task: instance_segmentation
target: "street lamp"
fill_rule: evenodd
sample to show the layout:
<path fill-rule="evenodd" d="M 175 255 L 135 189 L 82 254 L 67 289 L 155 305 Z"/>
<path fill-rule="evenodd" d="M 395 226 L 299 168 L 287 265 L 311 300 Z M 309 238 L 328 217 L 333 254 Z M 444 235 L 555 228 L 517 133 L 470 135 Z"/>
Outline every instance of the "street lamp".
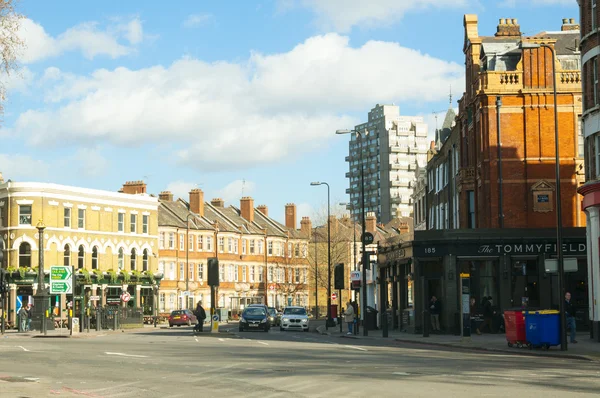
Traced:
<path fill-rule="evenodd" d="M 337 130 L 335 134 L 344 134 L 355 133 L 360 140 L 359 157 L 361 180 L 361 208 L 362 230 L 361 240 L 362 250 L 362 275 L 361 298 L 361 303 L 362 311 L 361 311 L 363 322 L 363 336 L 368 336 L 368 331 L 366 325 L 364 324 L 366 320 L 366 316 L 367 302 L 366 303 L 367 289 L 366 285 L 367 279 L 366 269 L 369 259 L 366 251 L 365 238 L 366 233 L 365 210 L 365 183 L 364 179 L 363 148 L 363 140 L 364 136 L 368 135 L 368 130 L 364 129 L 363 133 L 357 130 Z"/>
<path fill-rule="evenodd" d="M 186 274 L 185 272 L 186 278 L 186 284 L 185 301 L 186 299 L 185 309 L 189 309 L 189 245 L 190 247 L 189 232 L 190 229 L 189 224 L 189 219 L 195 214 L 188 212 L 186 219 Z"/>
<path fill-rule="evenodd" d="M 557 92 L 556 74 L 555 65 L 555 59 L 556 55 L 553 47 L 549 45 L 529 42 L 520 42 L 519 49 L 533 49 L 546 48 L 550 50 L 552 54 L 552 66 L 553 88 L 554 112 L 555 142 L 555 169 L 556 199 L 557 219 L 556 224 L 557 246 L 558 277 L 559 287 L 559 309 L 561 337 L 561 351 L 567 351 L 566 326 L 566 321 L 564 309 L 564 268 L 562 244 L 562 207 L 561 198 L 560 175 L 559 138 Z"/>
<path fill-rule="evenodd" d="M 47 334 L 46 313 L 47 301 L 48 299 L 45 285 L 44 264 L 44 231 L 46 227 L 41 218 L 35 228 L 38 230 L 38 287 L 36 295 L 41 305 L 40 320 L 40 331 L 45 335 Z"/>
<path fill-rule="evenodd" d="M 328 183 L 324 182 L 311 182 L 310 185 L 312 186 L 327 185 L 327 202 L 328 214 L 327 222 L 328 230 L 328 269 L 327 298 L 327 311 L 326 330 L 330 326 L 335 326 L 332 322 L 331 315 L 331 236 L 330 232 L 331 228 L 330 215 L 330 187 Z"/>

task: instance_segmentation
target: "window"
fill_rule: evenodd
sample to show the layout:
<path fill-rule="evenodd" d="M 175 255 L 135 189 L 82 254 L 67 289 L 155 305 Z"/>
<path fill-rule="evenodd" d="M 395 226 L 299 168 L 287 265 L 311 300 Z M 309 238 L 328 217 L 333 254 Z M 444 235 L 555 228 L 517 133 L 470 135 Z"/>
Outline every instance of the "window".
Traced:
<path fill-rule="evenodd" d="M 27 268 L 31 267 L 31 246 L 30 244 L 26 242 L 22 242 L 19 247 L 19 267 L 21 268 L 25 267 Z"/>
<path fill-rule="evenodd" d="M 78 269 L 82 269 L 84 268 L 85 260 L 85 250 L 83 246 L 84 245 L 80 245 L 78 249 Z"/>
<path fill-rule="evenodd" d="M 307 244 L 303 244 L 302 249 L 302 257 L 305 258 L 307 257 L 307 251 L 308 249 Z"/>
<path fill-rule="evenodd" d="M 132 271 L 136 270 L 136 258 L 137 260 L 136 250 L 134 249 L 132 249 L 130 255 L 130 270 Z"/>
<path fill-rule="evenodd" d="M 234 239 L 234 253 L 237 254 L 238 254 L 239 250 L 239 241 L 236 237 L 236 239 Z"/>
<path fill-rule="evenodd" d="M 247 241 L 246 239 L 242 239 L 242 254 L 245 256 L 247 248 L 246 250 Z"/>
<path fill-rule="evenodd" d="M 189 280 L 194 280 L 194 273 L 195 265 L 192 263 L 190 263 L 188 269 L 189 274 L 188 276 Z"/>
<path fill-rule="evenodd" d="M 184 276 L 185 272 L 185 264 L 183 263 L 179 263 L 179 278 L 182 282 L 185 278 Z"/>
<path fill-rule="evenodd" d="M 71 208 L 64 208 L 63 215 L 64 213 L 64 227 L 66 228 L 70 228 L 71 226 Z"/>
<path fill-rule="evenodd" d="M 78 228 L 81 229 L 85 229 L 85 218 L 86 210 L 84 209 L 78 209 Z"/>
<path fill-rule="evenodd" d="M 142 222 L 142 233 L 144 234 L 148 234 L 149 232 L 149 215 L 143 215 Z"/>
<path fill-rule="evenodd" d="M 225 246 L 224 239 L 225 238 L 221 237 L 219 239 L 219 252 L 222 253 L 223 253 L 225 249 L 224 250 Z"/>
<path fill-rule="evenodd" d="M 130 217 L 130 232 L 133 233 L 137 233 L 137 215 L 135 214 L 131 214 Z"/>
<path fill-rule="evenodd" d="M 148 263 L 149 258 L 148 257 L 148 250 L 146 249 L 144 249 L 143 254 L 143 260 L 142 271 L 148 271 L 149 268 L 148 267 L 149 264 Z"/>
<path fill-rule="evenodd" d="M 98 269 L 98 250 L 97 246 L 94 246 L 92 249 L 92 269 Z"/>
<path fill-rule="evenodd" d="M 198 280 L 203 281 L 204 279 L 203 268 L 203 264 L 198 264 Z"/>
<path fill-rule="evenodd" d="M 584 157 L 585 152 L 584 137 L 584 133 L 581 119 L 581 115 L 579 115 L 578 118 L 577 126 L 578 142 L 578 156 L 582 158 Z"/>
<path fill-rule="evenodd" d="M 295 251 L 294 253 L 295 257 L 300 257 L 300 245 L 298 244 L 297 243 L 294 247 Z"/>
<path fill-rule="evenodd" d="M 206 250 L 208 251 L 212 251 L 212 238 L 211 236 L 207 236 L 206 239 Z"/>
<path fill-rule="evenodd" d="M 268 268 L 268 281 L 269 283 L 273 282 L 273 268 Z"/>
<path fill-rule="evenodd" d="M 249 252 L 250 254 L 254 254 L 255 252 L 255 240 L 251 239 L 249 243 Z"/>
<path fill-rule="evenodd" d="M 467 222 L 468 228 L 470 228 L 474 229 L 476 226 L 475 212 L 475 208 L 474 191 L 467 191 L 468 197 L 468 218 Z"/>
<path fill-rule="evenodd" d="M 221 281 L 225 281 L 225 267 L 224 265 L 220 265 L 219 268 L 219 275 L 220 273 L 219 280 Z"/>
<path fill-rule="evenodd" d="M 203 236 L 201 235 L 200 234 L 197 238 L 197 251 L 202 251 L 204 250 L 203 243 Z"/>
<path fill-rule="evenodd" d="M 287 253 L 289 258 L 293 257 L 292 256 L 293 251 L 292 248 L 293 247 L 292 243 L 288 243 L 288 253 Z"/>
<path fill-rule="evenodd" d="M 297 268 L 295 270 L 295 283 L 300 283 L 300 270 L 301 269 Z"/>
<path fill-rule="evenodd" d="M 118 213 L 118 232 L 124 232 L 124 220 L 125 214 L 123 213 Z"/>
<path fill-rule="evenodd" d="M 304 269 L 303 276 L 303 283 L 305 284 L 307 283 L 308 275 L 308 270 L 306 269 Z"/>
<path fill-rule="evenodd" d="M 159 311 L 164 312 L 165 310 L 165 293 L 161 293 L 160 295 L 159 310 Z"/>
<path fill-rule="evenodd" d="M 164 243 L 165 245 L 165 233 L 163 232 L 162 231 L 159 235 L 159 247 L 160 249 L 164 249 L 165 248 Z"/>
<path fill-rule="evenodd" d="M 258 271 L 259 272 L 258 277 L 258 282 L 263 282 L 263 267 L 261 266 L 259 266 Z"/>
<path fill-rule="evenodd" d="M 591 61 L 592 62 L 593 74 L 592 78 L 593 94 L 594 102 L 593 104 L 594 106 L 599 104 L 598 91 L 598 57 L 594 57 Z"/>
<path fill-rule="evenodd" d="M 246 282 L 247 278 L 247 270 L 245 265 L 242 265 L 242 282 Z"/>
<path fill-rule="evenodd" d="M 255 280 L 255 266 L 251 266 L 250 269 L 250 282 L 254 282 Z"/>
<path fill-rule="evenodd" d="M 32 219 L 32 209 L 31 205 L 20 205 L 19 208 L 19 224 L 22 225 L 31 225 Z"/>
<path fill-rule="evenodd" d="M 124 250 L 121 246 L 118 251 L 118 268 L 119 270 L 123 270 L 124 268 Z"/>
<path fill-rule="evenodd" d="M 229 253 L 233 253 L 233 240 L 232 238 L 228 238 L 228 251 Z"/>
<path fill-rule="evenodd" d="M 263 254 L 264 252 L 264 247 L 263 242 L 264 241 L 260 240 L 258 242 L 258 250 L 259 254 Z"/>
<path fill-rule="evenodd" d="M 189 241 L 188 246 L 189 244 L 189 250 L 192 251 L 194 250 L 194 243 L 195 237 L 193 235 L 189 235 Z"/>
<path fill-rule="evenodd" d="M 179 250 L 181 251 L 185 250 L 185 235 L 183 234 L 179 234 Z"/>
<path fill-rule="evenodd" d="M 273 255 L 273 243 L 272 241 L 268 241 L 267 246 L 268 244 L 268 255 L 271 256 Z"/>
<path fill-rule="evenodd" d="M 165 266 L 164 262 L 160 261 L 162 262 L 159 262 L 158 268 L 158 272 L 164 276 L 165 274 Z"/>
<path fill-rule="evenodd" d="M 171 262 L 169 268 L 169 278 L 170 280 L 174 280 L 176 279 L 175 270 L 175 263 L 173 262 Z"/>
<path fill-rule="evenodd" d="M 234 270 L 234 277 L 233 281 L 237 282 L 238 280 L 239 282 L 239 267 L 236 265 L 232 265 L 232 266 Z"/>
<path fill-rule="evenodd" d="M 66 266 L 70 266 L 71 264 L 70 258 L 71 254 L 70 250 L 70 246 L 68 244 L 64 246 L 63 264 Z"/>
<path fill-rule="evenodd" d="M 169 234 L 169 249 L 173 249 L 175 248 L 175 244 L 174 242 L 175 238 L 175 234 L 172 232 L 170 233 Z"/>

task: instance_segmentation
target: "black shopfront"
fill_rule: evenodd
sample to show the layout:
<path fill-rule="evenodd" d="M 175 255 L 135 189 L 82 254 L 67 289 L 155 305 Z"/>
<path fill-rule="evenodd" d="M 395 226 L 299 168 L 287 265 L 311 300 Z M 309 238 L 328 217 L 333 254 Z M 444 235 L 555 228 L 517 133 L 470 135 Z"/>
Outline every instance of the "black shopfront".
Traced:
<path fill-rule="evenodd" d="M 404 258 L 402 263 L 411 265 L 404 273 L 406 277 L 398 279 L 398 290 L 407 290 L 406 280 L 412 279 L 414 300 L 414 332 L 422 332 L 423 303 L 427 303 L 434 294 L 442 303 L 441 326 L 446 333 L 458 333 L 460 308 L 459 281 L 461 273 L 470 275 L 471 296 L 479 306 L 484 297 L 491 297 L 494 309 L 500 314 L 507 309 L 513 308 L 540 309 L 557 309 L 562 295 L 558 290 L 558 277 L 556 273 L 546 272 L 545 259 L 556 259 L 556 231 L 552 229 L 496 229 L 492 230 L 446 230 L 416 231 L 412 245 L 412 258 L 408 261 Z M 587 260 L 585 228 L 565 228 L 563 234 L 563 257 L 576 259 L 578 271 L 565 273 L 565 290 L 570 292 L 577 309 L 578 330 L 589 329 L 588 314 Z M 390 267 L 402 267 L 399 262 L 387 262 Z M 395 258 L 392 251 L 388 249 L 388 258 Z M 498 320 L 493 327 L 500 326 Z"/>

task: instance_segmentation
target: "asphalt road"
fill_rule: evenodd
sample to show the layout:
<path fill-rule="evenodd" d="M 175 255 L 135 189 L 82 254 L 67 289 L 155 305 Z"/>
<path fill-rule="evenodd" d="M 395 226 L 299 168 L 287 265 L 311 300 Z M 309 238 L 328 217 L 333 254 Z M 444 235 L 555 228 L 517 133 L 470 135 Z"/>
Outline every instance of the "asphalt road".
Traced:
<path fill-rule="evenodd" d="M 68 339 L 50 338 L 7 338 L 0 340 L 0 397 L 211 397 L 366 397 L 482 397 L 543 397 L 597 396 L 600 391 L 600 363 L 582 361 L 484 353 L 463 352 L 374 341 L 356 340 L 324 336 L 314 333 L 272 331 L 268 333 L 254 332 L 239 333 L 232 327 L 233 334 L 214 337 L 207 333 L 195 337 L 188 328 L 164 329 L 150 329 L 134 332 L 100 334 Z"/>

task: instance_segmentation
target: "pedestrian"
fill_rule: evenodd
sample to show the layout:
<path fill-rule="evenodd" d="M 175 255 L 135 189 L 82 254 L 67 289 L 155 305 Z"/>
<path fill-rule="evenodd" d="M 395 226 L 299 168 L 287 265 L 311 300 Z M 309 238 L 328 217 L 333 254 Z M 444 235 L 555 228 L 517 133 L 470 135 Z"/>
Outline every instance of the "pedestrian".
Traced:
<path fill-rule="evenodd" d="M 29 331 L 31 330 L 32 311 L 32 306 L 28 304 L 27 309 L 27 321 L 26 330 Z"/>
<path fill-rule="evenodd" d="M 432 330 L 435 331 L 439 332 L 441 331 L 439 318 L 441 310 L 441 304 L 439 300 L 438 300 L 436 296 L 432 296 L 430 304 L 430 312 L 431 316 Z"/>
<path fill-rule="evenodd" d="M 479 330 L 481 333 L 488 326 L 489 333 L 493 333 L 492 322 L 494 314 L 492 303 L 492 296 L 484 297 L 482 302 L 483 306 L 483 322 Z"/>
<path fill-rule="evenodd" d="M 470 311 L 471 325 L 471 329 L 476 331 L 477 335 L 481 335 L 481 333 L 479 329 L 479 326 L 476 319 L 478 314 L 477 313 L 477 309 L 476 298 L 472 297 L 470 300 Z"/>
<path fill-rule="evenodd" d="M 567 327 L 570 331 L 570 342 L 574 344 L 578 343 L 576 339 L 576 317 L 575 319 L 576 310 L 571 301 L 571 293 L 566 291 L 565 298 L 565 312 Z"/>
<path fill-rule="evenodd" d="M 347 324 L 348 326 L 348 330 L 347 335 L 351 335 L 353 334 L 354 314 L 354 308 L 351 301 L 348 301 L 346 309 L 344 313 L 344 320 Z"/>
<path fill-rule="evenodd" d="M 194 314 L 197 318 L 197 323 L 194 328 L 195 333 L 196 332 L 203 332 L 203 327 L 204 321 L 206 318 L 206 313 L 203 307 L 202 306 L 202 302 L 198 301 Z"/>
<path fill-rule="evenodd" d="M 25 332 L 27 328 L 27 321 L 28 317 L 27 310 L 25 306 L 22 306 L 18 312 L 19 331 L 21 332 Z"/>

